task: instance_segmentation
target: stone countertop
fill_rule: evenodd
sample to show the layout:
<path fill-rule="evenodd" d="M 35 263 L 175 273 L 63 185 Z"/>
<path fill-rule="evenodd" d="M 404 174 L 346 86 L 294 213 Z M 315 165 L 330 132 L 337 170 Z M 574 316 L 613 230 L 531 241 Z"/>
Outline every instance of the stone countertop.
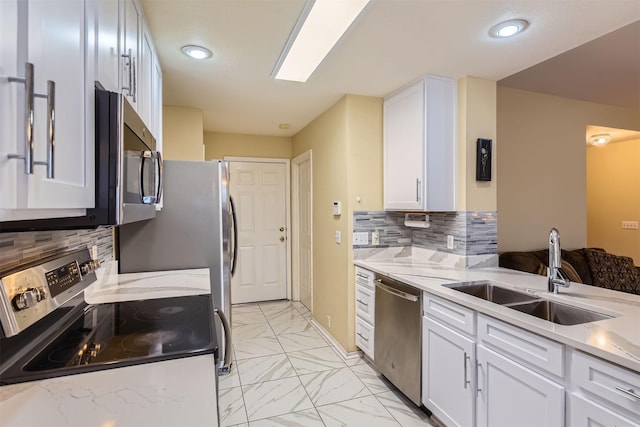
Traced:
<path fill-rule="evenodd" d="M 214 427 L 218 425 L 214 355 L 202 355 L 124 367 L 4 386 L 0 387 L 0 425 L 4 427 L 24 426 L 91 427 L 201 426 Z M 210 292 L 208 269 L 182 270 L 117 275 L 117 262 L 104 264 L 98 271 L 98 281 L 85 290 L 85 299 L 90 303 L 103 303 L 132 300 L 206 294 Z"/>
<path fill-rule="evenodd" d="M 411 257 L 399 257 L 386 259 L 363 259 L 354 261 L 355 265 L 406 283 L 429 293 L 446 299 L 498 319 L 628 368 L 640 374 L 640 333 L 638 329 L 640 322 L 640 296 L 571 282 L 570 288 L 560 288 L 558 295 L 547 292 L 547 277 L 497 267 L 470 269 L 462 269 L 444 265 L 421 261 Z M 558 325 L 449 288 L 441 285 L 450 283 L 487 280 L 504 287 L 527 292 L 539 297 L 587 309 L 616 317 L 610 319 L 570 326 Z"/>

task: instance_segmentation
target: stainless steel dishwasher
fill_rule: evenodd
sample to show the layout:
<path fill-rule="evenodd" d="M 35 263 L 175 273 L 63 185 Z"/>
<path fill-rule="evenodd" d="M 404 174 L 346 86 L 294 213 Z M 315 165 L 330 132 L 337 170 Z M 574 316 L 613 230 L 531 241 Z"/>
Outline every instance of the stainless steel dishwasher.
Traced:
<path fill-rule="evenodd" d="M 421 398 L 421 292 L 417 289 L 384 276 L 376 275 L 375 282 L 375 318 L 374 347 L 374 363 L 378 370 L 401 391 L 418 406 L 422 405 Z"/>

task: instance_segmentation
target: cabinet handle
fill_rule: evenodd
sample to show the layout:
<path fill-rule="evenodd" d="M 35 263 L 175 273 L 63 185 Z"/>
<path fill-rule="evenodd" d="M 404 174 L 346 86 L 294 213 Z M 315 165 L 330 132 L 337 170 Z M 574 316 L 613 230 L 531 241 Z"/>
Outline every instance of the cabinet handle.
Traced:
<path fill-rule="evenodd" d="M 129 49 L 127 54 L 122 54 L 121 56 L 128 59 L 128 73 L 129 77 L 128 82 L 128 86 L 122 86 L 123 91 L 124 90 L 128 90 L 128 95 L 126 96 L 134 96 L 133 89 L 133 62 L 132 51 L 133 50 Z"/>
<path fill-rule="evenodd" d="M 464 389 L 467 389 L 467 385 L 470 385 L 471 383 L 468 379 L 467 360 L 471 361 L 470 360 L 470 357 L 468 356 L 466 352 L 464 352 Z"/>
<path fill-rule="evenodd" d="M 6 157 L 10 159 L 20 159 L 25 161 L 25 174 L 30 175 L 34 173 L 33 169 L 35 165 L 43 165 L 47 166 L 47 178 L 54 179 L 54 157 L 55 135 L 55 82 L 51 80 L 47 81 L 47 94 L 36 94 L 34 91 L 34 67 L 32 63 L 25 62 L 25 78 L 13 77 L 9 77 L 7 81 L 11 82 L 20 83 L 25 85 L 25 150 L 24 154 L 10 154 Z M 34 161 L 34 144 L 33 133 L 35 116 L 34 109 L 34 101 L 36 97 L 47 99 L 47 112 L 48 116 L 47 125 L 47 161 Z"/>
<path fill-rule="evenodd" d="M 365 337 L 361 334 L 359 332 L 355 333 L 362 338 L 364 340 L 368 342 L 369 340 L 369 339 Z"/>
<path fill-rule="evenodd" d="M 24 159 L 25 163 L 25 174 L 33 174 L 34 161 L 33 157 L 34 151 L 33 137 L 34 117 L 34 67 L 32 63 L 26 62 L 25 65 L 25 78 L 13 77 L 9 77 L 7 81 L 15 83 L 20 83 L 25 85 L 25 122 L 26 126 L 25 133 L 25 149 L 24 154 L 8 154 L 8 159 Z"/>
<path fill-rule="evenodd" d="M 47 95 L 39 94 L 35 94 L 35 97 L 43 98 L 47 99 L 47 161 L 35 161 L 34 165 L 43 165 L 47 166 L 47 179 L 54 179 L 55 137 L 55 82 L 50 80 L 47 83 Z"/>
<path fill-rule="evenodd" d="M 615 388 L 619 391 L 626 394 L 627 395 L 639 400 L 640 400 L 640 395 L 636 393 L 635 393 L 633 389 L 626 389 L 620 386 L 616 386 Z"/>
<path fill-rule="evenodd" d="M 368 307 L 368 303 L 366 303 L 363 301 L 359 299 L 356 300 L 356 301 L 361 304 L 367 307 Z"/>
<path fill-rule="evenodd" d="M 135 57 L 132 57 L 131 61 L 133 72 L 132 71 L 133 81 L 133 103 L 137 102 L 137 83 L 136 70 L 136 66 Z"/>
<path fill-rule="evenodd" d="M 480 374 L 482 367 L 481 363 L 477 362 L 476 363 L 477 384 L 477 388 L 476 395 L 478 396 L 482 390 L 483 389 L 479 386 L 483 383 L 480 380 Z"/>
<path fill-rule="evenodd" d="M 420 179 L 418 178 L 416 178 L 416 202 L 420 202 Z"/>

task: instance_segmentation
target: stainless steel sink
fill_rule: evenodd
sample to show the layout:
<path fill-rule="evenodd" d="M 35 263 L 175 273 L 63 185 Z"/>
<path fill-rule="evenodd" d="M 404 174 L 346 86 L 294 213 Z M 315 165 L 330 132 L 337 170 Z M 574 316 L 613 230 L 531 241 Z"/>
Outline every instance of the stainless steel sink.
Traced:
<path fill-rule="evenodd" d="M 482 281 L 478 282 L 467 282 L 459 284 L 449 285 L 443 285 L 445 286 L 458 291 L 492 302 L 503 305 L 535 300 L 537 297 L 529 294 L 497 286 L 487 281 Z"/>
<path fill-rule="evenodd" d="M 527 303 L 515 304 L 508 306 L 513 309 L 560 325 L 576 325 L 595 321 L 608 319 L 612 317 L 607 315 L 588 310 L 575 307 L 547 300 L 538 300 Z"/>
<path fill-rule="evenodd" d="M 443 286 L 516 310 L 529 315 L 561 325 L 574 325 L 612 318 L 611 316 L 580 308 L 540 298 L 536 296 L 498 286 L 489 281 L 476 281 L 451 284 L 447 284 Z"/>

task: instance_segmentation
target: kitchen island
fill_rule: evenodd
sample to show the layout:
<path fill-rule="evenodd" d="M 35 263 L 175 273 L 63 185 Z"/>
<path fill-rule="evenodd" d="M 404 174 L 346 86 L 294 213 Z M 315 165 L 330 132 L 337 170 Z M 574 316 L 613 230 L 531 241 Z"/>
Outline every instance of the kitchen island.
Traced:
<path fill-rule="evenodd" d="M 88 427 L 127 426 L 137 427 L 186 425 L 191 426 L 217 426 L 217 397 L 214 355 L 210 354 L 118 368 L 9 385 L 0 387 L 0 423 L 3 427 L 24 426 Z M 117 263 L 109 262 L 97 271 L 98 280 L 85 290 L 85 299 L 89 304 L 208 294 L 210 290 L 208 269 L 185 270 L 127 274 L 117 275 Z"/>

